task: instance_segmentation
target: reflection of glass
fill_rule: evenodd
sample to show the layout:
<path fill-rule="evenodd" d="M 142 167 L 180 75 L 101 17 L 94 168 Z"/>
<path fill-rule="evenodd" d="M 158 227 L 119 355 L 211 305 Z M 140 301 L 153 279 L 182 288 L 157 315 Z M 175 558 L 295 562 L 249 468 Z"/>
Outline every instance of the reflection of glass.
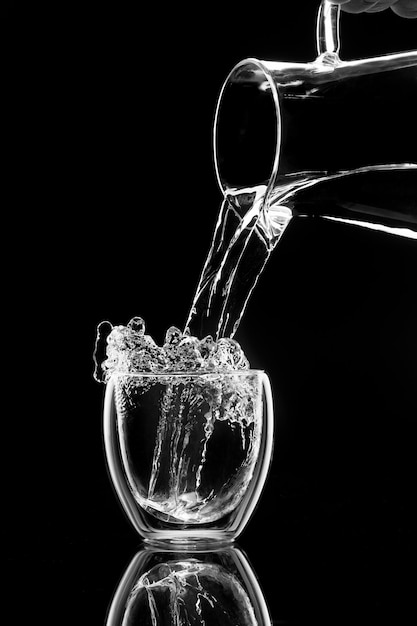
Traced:
<path fill-rule="evenodd" d="M 177 624 L 183 626 L 269 626 L 271 622 L 263 595 L 251 566 L 241 550 L 230 547 L 220 548 L 210 551 L 181 551 L 156 549 L 146 546 L 134 558 L 128 567 L 116 591 L 108 613 L 107 626 L 172 626 Z"/>
<path fill-rule="evenodd" d="M 271 390 L 268 378 L 264 372 L 255 369 L 229 372 L 162 374 L 121 374 L 113 376 L 107 386 L 104 416 L 104 429 L 107 460 L 114 485 L 125 510 L 136 529 L 145 539 L 153 541 L 187 541 L 234 540 L 243 530 L 259 499 L 271 459 L 273 423 Z"/>

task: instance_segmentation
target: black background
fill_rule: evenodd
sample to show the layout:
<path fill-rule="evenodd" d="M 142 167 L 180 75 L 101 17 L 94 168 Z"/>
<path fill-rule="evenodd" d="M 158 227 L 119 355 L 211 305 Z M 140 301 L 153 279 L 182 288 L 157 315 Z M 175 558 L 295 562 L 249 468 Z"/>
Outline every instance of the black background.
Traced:
<path fill-rule="evenodd" d="M 97 323 L 106 318 L 119 325 L 140 314 L 158 342 L 169 325 L 183 326 L 207 251 L 221 202 L 212 164 L 211 135 L 215 105 L 224 78 L 236 62 L 245 57 L 305 62 L 314 58 L 316 1 L 230 6 L 226 15 L 224 5 L 152 5 L 133 10 L 116 3 L 91 7 L 70 5 L 5 12 L 2 28 L 7 36 L 5 60 L 11 76 L 6 91 L 7 170 L 11 187 L 5 244 L 11 243 L 13 272 L 6 271 L 5 285 L 10 291 L 6 335 L 20 334 L 22 346 L 17 355 L 17 387 L 4 417 L 12 432 L 4 438 L 8 498 L 7 571 L 17 599 L 10 602 L 16 622 L 27 607 L 34 623 L 49 624 L 102 624 L 114 589 L 140 542 L 118 505 L 106 473 L 101 434 L 102 388 L 92 379 L 92 354 Z M 253 365 L 269 372 L 275 395 L 277 434 L 272 471 L 258 509 L 239 542 L 253 565 L 276 623 L 397 623 L 416 612 L 413 600 L 416 403 L 416 242 L 351 226 L 302 219 L 292 223 L 266 269 L 237 335 Z M 342 56 L 347 59 L 416 48 L 417 22 L 386 13 L 343 17 Z M 31 603 L 22 600 L 22 590 L 36 592 Z M 30 364 L 28 374 L 22 371 L 22 357 Z"/>

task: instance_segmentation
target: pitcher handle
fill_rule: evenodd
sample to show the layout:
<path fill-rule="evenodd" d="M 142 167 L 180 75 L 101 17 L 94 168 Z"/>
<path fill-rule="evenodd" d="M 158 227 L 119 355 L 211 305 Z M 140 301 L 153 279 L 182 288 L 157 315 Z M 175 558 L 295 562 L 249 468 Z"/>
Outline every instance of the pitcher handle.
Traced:
<path fill-rule="evenodd" d="M 328 0 L 322 0 L 317 16 L 316 33 L 316 40 L 318 59 L 333 63 L 339 62 L 340 38 L 340 23 L 341 9 L 340 5 L 333 4 Z"/>

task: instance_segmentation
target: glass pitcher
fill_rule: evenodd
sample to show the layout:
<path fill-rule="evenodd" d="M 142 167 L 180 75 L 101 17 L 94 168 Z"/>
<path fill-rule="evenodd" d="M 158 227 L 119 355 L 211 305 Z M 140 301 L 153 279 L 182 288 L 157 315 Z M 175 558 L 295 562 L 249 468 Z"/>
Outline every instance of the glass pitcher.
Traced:
<path fill-rule="evenodd" d="M 298 188 L 321 180 L 360 172 L 399 169 L 413 174 L 413 182 L 417 180 L 417 51 L 347 62 L 339 60 L 339 45 L 340 7 L 325 1 L 320 6 L 317 23 L 317 39 L 318 57 L 314 62 L 305 64 L 262 61 L 251 59 L 242 60 L 230 73 L 223 87 L 217 106 L 214 135 L 214 147 L 216 170 L 219 183 L 224 192 L 265 185 L 268 194 L 290 184 Z M 402 205 L 392 209 L 391 218 L 396 222 L 417 224 L 415 194 L 411 207 Z M 384 221 L 387 216 L 376 213 L 376 217 Z"/>
<path fill-rule="evenodd" d="M 225 199 L 218 219 L 211 249 L 201 276 L 186 326 L 196 335 L 234 336 L 250 295 L 271 253 L 293 216 L 318 216 L 384 230 L 411 238 L 417 237 L 417 51 L 344 62 L 339 57 L 340 7 L 324 0 L 319 8 L 316 31 L 318 57 L 311 63 L 295 63 L 264 61 L 252 58 L 241 61 L 232 69 L 223 86 L 217 105 L 214 128 L 214 156 L 217 179 Z"/>

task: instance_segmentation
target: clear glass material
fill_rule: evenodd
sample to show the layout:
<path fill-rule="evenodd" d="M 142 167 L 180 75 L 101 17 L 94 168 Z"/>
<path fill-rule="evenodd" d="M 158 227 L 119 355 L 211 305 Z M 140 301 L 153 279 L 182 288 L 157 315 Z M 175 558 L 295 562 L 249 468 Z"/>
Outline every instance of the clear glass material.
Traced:
<path fill-rule="evenodd" d="M 132 560 L 118 586 L 108 612 L 106 626 L 172 626 L 176 624 L 184 626 L 268 626 L 272 624 L 262 592 L 249 562 L 241 550 L 233 547 L 220 548 L 209 551 L 187 551 L 161 550 L 145 547 Z"/>
<path fill-rule="evenodd" d="M 325 177 L 347 175 L 373 167 L 389 169 L 413 165 L 416 176 L 417 160 L 415 113 L 417 106 L 417 51 L 351 61 L 342 61 L 339 56 L 340 41 L 339 36 L 340 7 L 325 1 L 320 6 L 317 22 L 317 41 L 318 57 L 311 63 L 294 63 L 267 61 L 250 58 L 240 62 L 232 69 L 223 86 L 217 107 L 214 132 L 214 149 L 217 175 L 220 186 L 225 193 L 264 185 L 267 192 L 278 192 L 283 185 L 296 184 L 295 190 L 306 185 Z M 417 222 L 416 212 L 412 221 L 402 205 L 393 210 L 392 219 Z"/>
<path fill-rule="evenodd" d="M 122 505 L 137 531 L 149 542 L 188 542 L 232 541 L 242 532 L 258 502 L 271 460 L 273 436 L 273 413 L 271 388 L 267 375 L 259 369 L 210 373 L 152 374 L 115 374 L 107 384 L 104 414 L 104 433 L 106 454 L 111 477 Z"/>

